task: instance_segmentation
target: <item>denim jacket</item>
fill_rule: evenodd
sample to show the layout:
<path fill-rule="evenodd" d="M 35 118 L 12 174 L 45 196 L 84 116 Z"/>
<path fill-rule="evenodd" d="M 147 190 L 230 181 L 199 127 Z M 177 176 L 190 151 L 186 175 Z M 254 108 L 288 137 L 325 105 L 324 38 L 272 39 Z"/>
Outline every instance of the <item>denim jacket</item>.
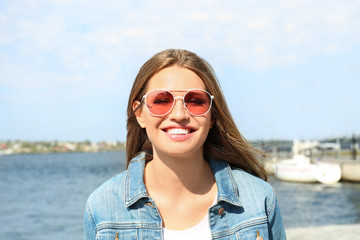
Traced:
<path fill-rule="evenodd" d="M 85 240 L 150 239 L 163 240 L 163 222 L 155 203 L 148 194 L 143 179 L 145 160 L 145 153 L 141 153 L 131 161 L 127 170 L 113 177 L 107 181 L 91 194 L 87 202 L 84 219 Z M 218 190 L 217 203 L 209 208 L 209 225 L 212 235 L 212 239 L 225 240 L 239 239 L 244 240 L 256 240 L 258 231 L 263 239 L 285 240 L 286 238 L 280 212 L 274 191 L 268 183 L 239 169 L 232 169 L 227 162 L 216 160 L 210 160 L 209 163 L 214 174 Z"/>

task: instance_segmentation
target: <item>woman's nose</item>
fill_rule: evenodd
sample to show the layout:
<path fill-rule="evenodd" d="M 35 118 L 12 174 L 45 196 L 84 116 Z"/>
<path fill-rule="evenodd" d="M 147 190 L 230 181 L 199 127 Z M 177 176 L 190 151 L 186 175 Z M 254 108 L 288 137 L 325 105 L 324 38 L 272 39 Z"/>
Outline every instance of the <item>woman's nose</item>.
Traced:
<path fill-rule="evenodd" d="M 178 97 L 180 98 L 175 98 L 175 101 L 174 106 L 169 115 L 169 119 L 171 120 L 178 121 L 188 120 L 190 116 L 183 103 L 183 98 Z"/>

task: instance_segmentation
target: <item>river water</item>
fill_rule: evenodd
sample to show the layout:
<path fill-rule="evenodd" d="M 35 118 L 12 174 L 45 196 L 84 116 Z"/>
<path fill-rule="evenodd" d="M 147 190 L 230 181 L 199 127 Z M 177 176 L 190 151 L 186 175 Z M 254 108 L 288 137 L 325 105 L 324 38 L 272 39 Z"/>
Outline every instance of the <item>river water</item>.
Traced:
<path fill-rule="evenodd" d="M 117 173 L 125 169 L 125 152 L 108 152 L 106 153 L 83 153 L 49 154 L 15 155 L 0 156 L 0 240 L 45 240 L 54 239 L 71 240 L 83 238 L 83 216 L 86 200 L 90 193 L 106 180 Z M 270 177 L 269 181 L 276 190 L 285 227 L 296 227 L 337 224 L 360 223 L 360 184 L 343 182 L 330 186 L 319 184 L 306 184 L 282 182 Z"/>

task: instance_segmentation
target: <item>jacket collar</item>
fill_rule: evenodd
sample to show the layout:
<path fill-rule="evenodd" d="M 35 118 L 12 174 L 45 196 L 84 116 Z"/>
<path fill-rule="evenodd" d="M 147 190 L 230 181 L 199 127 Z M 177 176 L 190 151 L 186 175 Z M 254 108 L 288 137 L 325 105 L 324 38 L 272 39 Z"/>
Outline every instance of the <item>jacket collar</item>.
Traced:
<path fill-rule="evenodd" d="M 239 198 L 239 191 L 238 186 L 235 181 L 235 179 L 233 175 L 232 170 L 228 162 L 223 161 L 219 160 L 210 160 L 209 162 L 214 175 L 218 190 L 218 195 L 217 199 L 219 203 L 219 201 L 224 201 L 236 206 L 240 207 L 242 205 Z"/>
<path fill-rule="evenodd" d="M 146 152 L 142 152 L 132 159 L 129 165 L 126 176 L 125 183 L 125 206 L 128 207 L 132 205 L 142 198 L 148 198 L 149 196 L 145 186 L 143 178 L 146 159 Z M 223 161 L 217 160 L 210 160 L 210 165 L 214 175 L 218 190 L 218 194 L 217 201 L 224 201 L 236 206 L 242 206 L 239 197 L 239 191 L 230 167 L 228 163 Z"/>
<path fill-rule="evenodd" d="M 128 207 L 132 205 L 140 199 L 143 198 L 147 198 L 149 197 L 144 182 L 144 177 L 143 179 L 146 159 L 146 154 L 145 152 L 141 152 L 140 154 L 133 158 L 129 164 L 127 171 L 125 182 L 125 206 Z"/>

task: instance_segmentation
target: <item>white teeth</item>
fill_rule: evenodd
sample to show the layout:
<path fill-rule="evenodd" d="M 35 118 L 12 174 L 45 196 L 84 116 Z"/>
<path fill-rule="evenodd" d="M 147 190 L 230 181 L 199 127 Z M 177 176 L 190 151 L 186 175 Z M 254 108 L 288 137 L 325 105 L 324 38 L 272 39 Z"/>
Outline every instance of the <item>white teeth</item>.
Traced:
<path fill-rule="evenodd" d="M 168 128 L 167 133 L 174 135 L 185 135 L 189 133 L 189 129 L 171 128 L 173 129 L 169 129 Z"/>

